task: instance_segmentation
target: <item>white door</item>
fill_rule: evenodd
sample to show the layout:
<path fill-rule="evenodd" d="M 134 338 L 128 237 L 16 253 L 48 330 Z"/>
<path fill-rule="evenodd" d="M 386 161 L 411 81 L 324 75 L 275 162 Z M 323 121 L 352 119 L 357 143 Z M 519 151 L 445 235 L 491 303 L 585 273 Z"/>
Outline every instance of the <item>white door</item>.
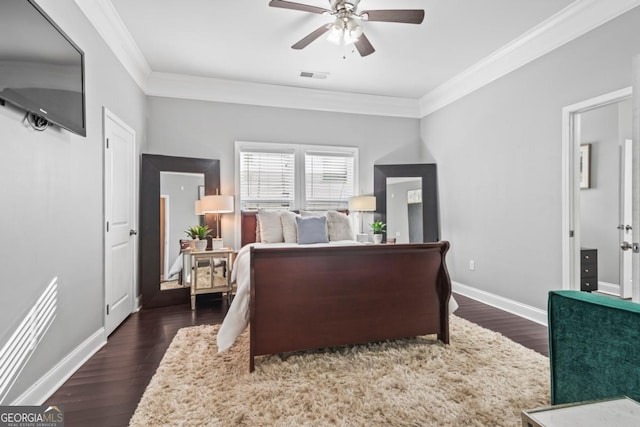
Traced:
<path fill-rule="evenodd" d="M 640 256 L 636 250 L 638 242 L 640 244 L 640 53 L 633 58 L 633 135 L 633 173 L 632 198 L 633 202 L 632 215 L 632 231 L 634 246 L 632 258 L 632 299 L 636 302 L 640 302 Z"/>
<path fill-rule="evenodd" d="M 625 299 L 632 298 L 632 251 L 628 249 L 626 245 L 633 241 L 632 224 L 632 155 L 633 153 L 632 140 L 625 140 L 622 145 L 621 180 L 621 189 L 620 193 L 621 199 L 621 212 L 619 227 L 619 240 L 621 244 L 622 251 L 620 259 L 621 268 L 620 271 L 620 297 Z"/>
<path fill-rule="evenodd" d="M 107 335 L 111 334 L 133 310 L 134 290 L 134 267 L 135 263 L 134 252 L 135 225 L 134 212 L 135 161 L 135 131 L 120 120 L 105 108 L 103 113 L 104 117 L 105 205 L 105 270 L 105 327 Z"/>

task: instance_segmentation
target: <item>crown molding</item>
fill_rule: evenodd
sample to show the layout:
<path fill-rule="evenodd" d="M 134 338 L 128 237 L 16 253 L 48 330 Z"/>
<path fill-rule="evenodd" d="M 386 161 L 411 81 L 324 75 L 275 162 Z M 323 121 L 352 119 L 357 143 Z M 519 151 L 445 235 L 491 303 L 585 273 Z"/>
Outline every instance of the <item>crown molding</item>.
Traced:
<path fill-rule="evenodd" d="M 145 94 L 159 96 L 277 107 L 415 118 L 422 118 L 448 105 L 620 15 L 640 5 L 640 0 L 577 0 L 556 14 L 471 67 L 427 93 L 418 100 L 414 99 L 312 89 L 153 72 L 151 68 L 125 26 L 110 0 L 74 0 Z"/>
<path fill-rule="evenodd" d="M 322 90 L 248 82 L 166 73 L 152 72 L 147 82 L 146 95 L 188 99 L 299 109 L 397 117 L 419 118 L 418 100 L 414 99 Z"/>
<path fill-rule="evenodd" d="M 471 67 L 426 94 L 419 100 L 421 117 L 426 116 L 448 105 L 507 74 L 584 34 L 639 5 L 640 0 L 577 0 L 556 14 Z"/>
<path fill-rule="evenodd" d="M 110 0 L 75 0 L 75 2 L 127 71 L 142 90 L 145 91 L 148 78 L 152 71 L 150 66 L 121 19 Z"/>

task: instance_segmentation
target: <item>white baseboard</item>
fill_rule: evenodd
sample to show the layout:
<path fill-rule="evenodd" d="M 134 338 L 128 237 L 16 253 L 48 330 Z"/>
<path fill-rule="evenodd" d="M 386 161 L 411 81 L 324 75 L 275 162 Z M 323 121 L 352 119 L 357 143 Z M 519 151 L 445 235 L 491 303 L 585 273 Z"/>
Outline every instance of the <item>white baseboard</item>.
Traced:
<path fill-rule="evenodd" d="M 546 310 L 542 310 L 528 305 L 471 287 L 458 282 L 452 281 L 452 291 L 462 295 L 524 318 L 545 326 L 547 326 L 547 314 Z"/>
<path fill-rule="evenodd" d="M 91 357 L 102 347 L 106 344 L 106 332 L 104 328 L 100 328 L 62 360 L 13 402 L 9 405 L 17 406 L 28 405 L 41 405 L 68 379 Z"/>
<path fill-rule="evenodd" d="M 620 285 L 601 281 L 598 281 L 598 291 L 600 292 L 618 296 L 620 295 Z"/>

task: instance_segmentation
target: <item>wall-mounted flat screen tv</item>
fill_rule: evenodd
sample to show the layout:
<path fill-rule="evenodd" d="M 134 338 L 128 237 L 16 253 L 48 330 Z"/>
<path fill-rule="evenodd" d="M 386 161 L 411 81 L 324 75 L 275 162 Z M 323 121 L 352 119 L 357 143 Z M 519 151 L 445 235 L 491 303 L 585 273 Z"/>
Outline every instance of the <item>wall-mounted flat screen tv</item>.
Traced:
<path fill-rule="evenodd" d="M 3 0 L 0 9 L 0 99 L 41 117 L 48 121 L 77 134 L 86 136 L 84 81 L 84 53 L 73 42 L 33 0 Z"/>

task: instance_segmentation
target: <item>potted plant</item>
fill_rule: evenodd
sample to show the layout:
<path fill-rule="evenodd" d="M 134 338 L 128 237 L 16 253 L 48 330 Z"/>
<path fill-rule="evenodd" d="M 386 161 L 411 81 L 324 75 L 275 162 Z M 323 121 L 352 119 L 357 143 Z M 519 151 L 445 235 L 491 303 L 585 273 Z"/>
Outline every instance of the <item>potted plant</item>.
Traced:
<path fill-rule="evenodd" d="M 199 251 L 205 251 L 207 246 L 207 238 L 211 232 L 211 229 L 206 225 L 197 225 L 189 228 L 184 232 L 192 239 L 192 250 Z"/>
<path fill-rule="evenodd" d="M 373 234 L 373 241 L 378 244 L 382 242 L 383 233 L 385 232 L 386 224 L 381 221 L 375 221 L 374 223 L 370 224 Z"/>

